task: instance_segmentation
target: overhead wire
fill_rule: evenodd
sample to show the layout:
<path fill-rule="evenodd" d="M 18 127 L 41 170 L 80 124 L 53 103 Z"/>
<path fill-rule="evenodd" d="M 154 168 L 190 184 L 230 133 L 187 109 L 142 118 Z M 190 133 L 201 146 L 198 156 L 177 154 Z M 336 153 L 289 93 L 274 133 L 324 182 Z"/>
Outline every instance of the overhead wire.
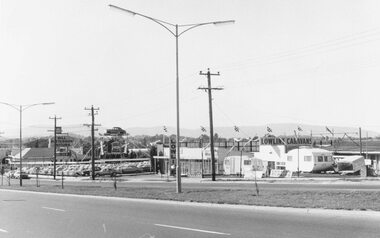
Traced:
<path fill-rule="evenodd" d="M 240 129 L 242 128 L 237 125 L 239 125 L 240 124 L 235 121 L 236 120 L 232 120 L 232 118 L 226 114 L 217 103 L 213 102 L 213 106 L 214 104 L 220 113 L 221 112 L 224 117 L 229 120 L 232 124 L 233 125 L 234 125 L 238 126 L 239 127 L 239 132 L 242 132 L 247 138 L 252 137 L 248 134 L 243 130 Z M 231 129 L 233 129 L 232 127 L 231 125 Z"/>
<path fill-rule="evenodd" d="M 246 67 L 259 65 L 266 64 L 271 64 L 280 62 L 294 58 L 298 58 L 307 56 L 312 54 L 319 53 L 327 52 L 341 49 L 356 45 L 367 43 L 371 41 L 375 41 L 380 40 L 380 32 L 379 28 L 375 28 L 372 30 L 363 31 L 327 41 L 317 43 L 306 46 L 292 50 L 283 51 L 271 55 L 265 56 L 261 56 L 230 64 L 231 65 L 222 65 L 218 67 L 222 68 L 226 71 L 229 71 L 239 69 Z M 377 38 L 368 38 L 372 36 L 379 37 Z"/>

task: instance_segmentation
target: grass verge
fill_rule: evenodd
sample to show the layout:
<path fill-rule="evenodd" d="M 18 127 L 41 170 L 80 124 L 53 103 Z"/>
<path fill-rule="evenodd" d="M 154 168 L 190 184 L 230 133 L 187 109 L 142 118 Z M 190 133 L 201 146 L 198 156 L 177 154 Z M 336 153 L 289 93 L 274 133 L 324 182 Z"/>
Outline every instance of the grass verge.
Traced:
<path fill-rule="evenodd" d="M 300 190 L 294 191 L 264 189 L 260 190 L 260 196 L 257 196 L 255 188 L 234 189 L 232 184 L 230 188 L 202 188 L 201 186 L 196 188 L 183 188 L 183 193 L 177 194 L 172 186 L 153 186 L 141 183 L 141 186 L 130 186 L 126 183 L 119 183 L 116 191 L 112 182 L 106 182 L 71 184 L 66 184 L 62 190 L 61 186 L 59 181 L 51 183 L 45 183 L 38 187 L 32 183 L 24 183 L 23 188 L 17 185 L 9 186 L 0 186 L 0 188 L 44 192 L 102 196 L 167 200 L 198 202 L 206 203 L 233 204 L 264 206 L 274 206 L 285 207 L 308 208 L 340 209 L 351 210 L 369 210 L 380 211 L 380 191 L 361 190 L 321 191 Z"/>

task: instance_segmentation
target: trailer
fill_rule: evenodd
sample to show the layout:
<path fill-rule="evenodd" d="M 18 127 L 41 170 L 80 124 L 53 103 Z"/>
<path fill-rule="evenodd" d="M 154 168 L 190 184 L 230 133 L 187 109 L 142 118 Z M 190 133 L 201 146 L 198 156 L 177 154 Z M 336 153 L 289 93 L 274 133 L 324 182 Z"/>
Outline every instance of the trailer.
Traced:
<path fill-rule="evenodd" d="M 224 174 L 227 175 L 235 175 L 244 176 L 245 178 L 249 178 L 254 177 L 261 178 L 265 172 L 266 170 L 266 165 L 265 161 L 262 160 L 251 156 L 243 155 L 245 156 L 229 156 L 224 159 Z"/>
<path fill-rule="evenodd" d="M 339 173 L 344 175 L 345 174 L 351 174 L 360 173 L 361 176 L 366 176 L 366 169 L 365 160 L 363 156 L 345 156 L 341 157 L 335 161 L 335 170 Z"/>

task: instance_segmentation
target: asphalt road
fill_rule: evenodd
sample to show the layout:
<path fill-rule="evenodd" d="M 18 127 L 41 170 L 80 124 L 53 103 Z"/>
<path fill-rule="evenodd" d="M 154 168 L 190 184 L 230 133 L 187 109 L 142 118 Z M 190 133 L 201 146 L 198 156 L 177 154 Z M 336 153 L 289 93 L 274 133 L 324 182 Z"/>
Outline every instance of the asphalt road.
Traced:
<path fill-rule="evenodd" d="M 50 237 L 142 237 L 146 238 L 151 237 L 241 237 L 337 237 L 380 237 L 380 213 L 364 211 L 335 211 L 307 209 L 272 208 L 184 203 L 161 201 L 154 201 L 114 198 L 90 197 L 0 190 L 0 237 L 36 237 L 41 238 Z"/>

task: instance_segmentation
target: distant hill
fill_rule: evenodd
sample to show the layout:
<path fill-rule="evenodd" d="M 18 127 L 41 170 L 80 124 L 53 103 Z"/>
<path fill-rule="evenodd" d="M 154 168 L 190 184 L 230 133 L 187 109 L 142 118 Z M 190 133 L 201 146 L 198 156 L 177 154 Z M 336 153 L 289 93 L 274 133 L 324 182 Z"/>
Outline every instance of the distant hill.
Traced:
<path fill-rule="evenodd" d="M 260 136 L 267 134 L 267 125 L 271 128 L 273 135 L 294 135 L 294 130 L 297 130 L 298 126 L 301 128 L 300 135 L 308 135 L 312 134 L 315 136 L 321 136 L 321 134 L 329 136 L 325 126 L 289 123 L 278 123 L 276 124 L 272 124 L 257 126 L 239 126 L 239 132 L 235 131 L 234 126 L 224 127 L 215 127 L 213 131 L 221 137 L 230 138 L 236 137 L 238 138 Z M 124 129 L 132 136 L 143 135 L 147 135 L 151 136 L 164 133 L 162 125 L 155 127 L 121 127 Z M 52 136 L 53 132 L 47 132 L 47 128 L 25 127 L 23 130 L 23 138 L 32 137 L 45 137 Z M 337 133 L 347 133 L 353 137 L 359 137 L 358 133 L 360 129 L 351 127 L 345 127 L 329 126 L 329 129 Z M 63 126 L 62 127 L 65 132 L 70 132 L 69 135 L 78 138 L 90 136 L 90 129 L 85 127 L 70 130 Z M 193 129 L 181 128 L 181 136 L 192 137 L 198 137 L 202 134 L 208 134 L 210 128 L 206 127 L 207 132 L 202 132 L 200 128 Z M 369 137 L 373 137 L 380 136 L 380 133 L 373 131 L 362 130 L 362 137 L 365 137 L 367 132 Z M 3 138 L 18 138 L 18 130 L 11 133 L 7 132 Z M 94 132 L 97 137 L 99 133 L 103 133 L 111 127 L 106 127 L 98 127 L 98 131 Z M 167 126 L 168 134 L 176 134 L 176 128 Z M 343 136 L 342 134 L 338 134 L 335 136 Z"/>
<path fill-rule="evenodd" d="M 277 135 L 294 135 L 294 130 L 297 130 L 298 126 L 303 130 L 299 131 L 300 135 L 308 135 L 321 136 L 321 134 L 325 136 L 330 136 L 328 131 L 326 130 L 326 126 L 312 125 L 303 124 L 281 123 L 276 124 L 272 124 L 259 126 L 239 126 L 239 132 L 235 131 L 234 126 L 228 127 L 214 127 L 214 133 L 218 133 L 219 136 L 228 138 L 237 137 L 247 137 L 262 136 L 268 133 L 267 130 L 267 125 L 272 130 L 272 134 Z M 165 133 L 164 132 L 162 127 L 133 127 L 131 128 L 126 128 L 127 132 L 132 135 L 152 135 Z M 359 128 L 347 127 L 341 127 L 329 126 L 330 131 L 331 130 L 338 135 L 335 136 L 344 136 L 337 133 L 346 133 L 350 136 L 355 137 L 359 137 Z M 195 137 L 199 137 L 203 133 L 200 128 L 195 129 L 191 129 L 181 128 L 181 136 Z M 380 135 L 380 133 L 373 131 L 362 130 L 362 137 L 365 137 L 367 132 L 369 137 L 374 137 Z M 176 127 L 167 127 L 168 131 L 168 134 L 176 134 Z M 209 133 L 209 128 L 206 128 L 207 132 L 205 133 Z"/>

